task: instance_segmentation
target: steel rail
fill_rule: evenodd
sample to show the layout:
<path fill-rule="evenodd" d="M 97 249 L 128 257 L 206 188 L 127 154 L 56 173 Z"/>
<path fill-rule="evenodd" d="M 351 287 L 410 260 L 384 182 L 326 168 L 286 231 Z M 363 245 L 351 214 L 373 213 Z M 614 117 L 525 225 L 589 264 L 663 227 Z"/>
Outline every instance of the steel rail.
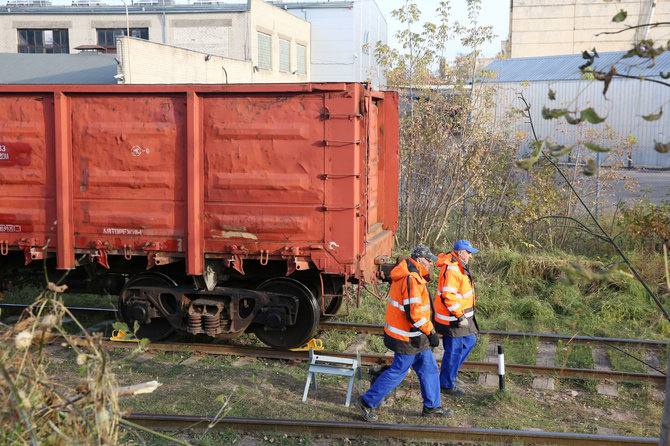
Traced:
<path fill-rule="evenodd" d="M 475 442 L 493 442 L 579 446 L 584 445 L 658 445 L 659 438 L 602 435 L 535 431 L 521 431 L 497 429 L 478 429 L 438 426 L 383 424 L 303 420 L 237 418 L 231 417 L 217 418 L 205 416 L 181 415 L 161 415 L 132 413 L 122 417 L 128 421 L 144 427 L 159 430 L 179 430 L 188 428 L 205 429 L 216 431 L 231 430 L 243 432 L 277 432 L 301 435 L 309 434 L 342 437 L 364 437 L 456 442 L 460 441 Z"/>
<path fill-rule="evenodd" d="M 480 334 L 488 334 L 495 338 L 506 337 L 514 338 L 533 337 L 539 338 L 540 341 L 548 341 L 555 342 L 559 340 L 565 340 L 581 344 L 586 344 L 594 342 L 598 342 L 623 345 L 634 345 L 654 347 L 667 347 L 670 343 L 666 341 L 646 340 L 619 338 L 613 338 L 570 335 L 528 333 L 524 332 L 509 332 L 493 330 L 480 330 Z M 343 322 L 329 321 L 320 323 L 319 328 L 324 330 L 353 331 L 370 334 L 384 334 L 384 325 L 351 323 Z"/>
<path fill-rule="evenodd" d="M 115 309 L 106 308 L 84 307 L 72 307 L 66 306 L 67 309 L 72 312 L 87 312 L 96 313 L 94 312 L 103 313 L 105 312 L 117 314 L 117 310 Z M 35 305 L 29 304 L 1 303 L 0 303 L 0 307 L 15 308 L 27 308 L 32 307 Z M 52 309 L 56 307 L 50 306 L 46 306 L 45 308 Z"/>
<path fill-rule="evenodd" d="M 595 337 L 587 336 L 577 336 L 554 334 L 543 334 L 523 332 L 511 332 L 492 330 L 480 330 L 480 334 L 488 334 L 495 338 L 507 337 L 516 338 L 534 337 L 542 341 L 555 342 L 559 340 L 564 340 L 581 344 L 586 344 L 597 342 L 608 344 L 624 345 L 628 346 L 633 345 L 645 347 L 666 347 L 670 345 L 670 342 L 664 341 L 618 338 Z M 355 331 L 359 333 L 382 335 L 384 332 L 383 325 L 363 323 L 355 323 L 331 321 L 319 323 L 319 329 L 324 330 L 351 331 Z M 115 313 L 119 310 L 114 309 L 79 307 L 67 307 L 70 311 L 77 312 L 104 312 Z M 32 306 L 27 304 L 0 303 L 0 307 L 17 308 L 26 308 Z"/>
<path fill-rule="evenodd" d="M 219 344 L 156 342 L 145 345 L 147 350 L 178 352 L 187 351 L 218 355 L 230 355 L 304 362 L 309 361 L 309 353 L 305 351 L 296 351 L 268 348 Z M 505 364 L 506 371 L 513 374 L 562 378 L 585 379 L 590 378 L 602 380 L 608 379 L 619 382 L 630 382 L 641 381 L 661 384 L 665 384 L 665 375 L 618 371 L 536 366 L 517 364 Z M 497 374 L 498 368 L 497 363 L 467 361 L 462 365 L 462 370 L 485 372 Z M 362 364 L 372 366 L 377 365 L 392 364 L 393 356 L 366 354 L 360 354 Z M 107 341 L 110 348 L 123 347 L 130 348 L 134 347 L 135 343 Z M 356 353 L 336 352 L 329 352 L 323 351 L 322 354 L 350 358 L 356 358 Z M 438 359 L 438 365 L 442 362 Z"/>

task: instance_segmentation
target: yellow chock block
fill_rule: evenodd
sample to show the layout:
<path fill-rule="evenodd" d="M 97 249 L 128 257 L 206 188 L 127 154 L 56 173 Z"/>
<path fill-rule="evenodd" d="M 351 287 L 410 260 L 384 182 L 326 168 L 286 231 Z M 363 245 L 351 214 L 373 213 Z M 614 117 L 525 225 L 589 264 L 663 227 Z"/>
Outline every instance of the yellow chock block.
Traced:
<path fill-rule="evenodd" d="M 289 349 L 292 351 L 306 351 L 310 349 L 317 351 L 324 350 L 323 343 L 321 339 L 318 339 L 314 338 L 309 341 L 304 346 L 297 348 Z"/>
<path fill-rule="evenodd" d="M 128 334 L 121 330 L 114 330 L 111 337 L 110 338 L 111 341 L 124 342 L 139 342 L 140 340 L 131 335 Z"/>

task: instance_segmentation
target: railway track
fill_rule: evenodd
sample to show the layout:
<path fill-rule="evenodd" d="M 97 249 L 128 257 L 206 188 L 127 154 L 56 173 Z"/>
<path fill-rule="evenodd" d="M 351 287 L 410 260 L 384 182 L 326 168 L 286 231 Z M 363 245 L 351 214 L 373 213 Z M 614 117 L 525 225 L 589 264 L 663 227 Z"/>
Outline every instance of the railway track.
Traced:
<path fill-rule="evenodd" d="M 646 373 L 610 370 L 606 368 L 590 369 L 555 366 L 550 363 L 531 365 L 505 363 L 505 368 L 510 374 L 556 378 L 588 379 L 609 380 L 617 382 L 631 382 L 640 381 L 661 384 L 665 383 L 665 375 L 662 370 L 662 366 L 650 369 L 651 373 Z M 308 353 L 268 348 L 209 343 L 173 342 L 155 342 L 148 345 L 149 350 L 176 351 L 189 350 L 200 353 L 216 355 L 231 355 L 297 361 L 308 361 Z M 668 346 L 668 342 L 646 340 L 557 335 L 482 330 L 482 334 L 487 334 L 493 339 L 505 338 L 509 339 L 538 338 L 538 342 L 556 342 L 561 340 L 584 344 L 601 343 L 607 345 L 616 345 L 626 347 L 660 349 Z M 384 326 L 371 324 L 358 324 L 342 322 L 325 322 L 320 324 L 319 328 L 325 330 L 353 331 L 365 334 L 382 335 Z M 474 371 L 497 375 L 498 365 L 494 356 L 488 355 L 487 361 L 466 361 L 461 368 L 465 371 Z M 393 356 L 362 354 L 360 359 L 364 365 L 374 365 L 391 364 Z M 116 310 L 84 307 L 67 307 L 74 313 L 110 314 L 115 315 Z M 355 353 L 333 352 L 323 353 L 343 357 L 356 357 Z M 25 308 L 30 305 L 0 303 L 0 307 Z M 124 344 L 107 340 L 111 346 L 118 347 Z"/>
<path fill-rule="evenodd" d="M 506 338 L 511 339 L 536 338 L 540 341 L 555 342 L 559 340 L 563 340 L 578 344 L 606 343 L 604 344 L 632 347 L 665 348 L 670 347 L 670 342 L 665 341 L 599 337 L 585 336 L 578 336 L 551 334 L 542 334 L 522 332 L 511 332 L 491 330 L 480 330 L 480 334 L 487 334 L 494 339 Z M 362 323 L 355 323 L 331 321 L 319 323 L 319 329 L 326 331 L 332 330 L 343 331 L 353 331 L 364 334 L 369 334 L 382 335 L 384 331 L 383 325 Z M 111 309 L 84 307 L 68 307 L 68 309 L 74 313 L 86 313 L 97 314 L 108 313 L 111 315 L 118 313 L 116 309 Z M 0 303 L 0 307 L 23 309 L 30 307 L 31 305 L 24 304 Z"/>
<path fill-rule="evenodd" d="M 637 347 L 656 347 L 660 348 L 667 347 L 670 343 L 665 341 L 613 338 L 548 334 L 543 334 L 520 332 L 510 332 L 491 330 L 480 330 L 480 334 L 487 334 L 495 339 L 504 338 L 516 339 L 532 337 L 536 338 L 540 341 L 553 342 L 560 340 L 568 341 L 579 344 L 588 344 L 596 342 L 604 343 L 615 345 Z M 371 324 L 364 324 L 328 321 L 320 323 L 319 328 L 326 330 L 355 331 L 360 333 L 375 334 L 383 335 L 384 329 L 383 325 Z"/>
<path fill-rule="evenodd" d="M 309 360 L 309 354 L 305 351 L 282 350 L 273 348 L 218 344 L 163 342 L 154 342 L 146 345 L 146 349 L 152 351 L 182 352 L 187 351 L 210 355 L 226 355 L 284 360 L 298 362 L 305 362 Z M 660 385 L 665 383 L 665 375 L 605 370 L 598 370 L 560 367 L 536 366 L 516 364 L 505 364 L 505 370 L 512 374 L 558 378 L 587 379 L 609 380 L 617 382 L 631 382 L 642 381 Z M 474 371 L 496 374 L 498 369 L 498 364 L 493 362 L 485 362 L 465 361 L 461 370 Z M 393 361 L 393 356 L 366 354 L 360 354 L 362 364 L 370 366 L 389 364 Z M 134 343 L 105 340 L 107 348 L 134 348 Z M 352 353 L 323 351 L 322 354 L 343 357 L 354 358 L 358 355 Z"/>
<path fill-rule="evenodd" d="M 302 420 L 240 418 L 217 418 L 202 416 L 138 414 L 125 415 L 124 420 L 140 426 L 157 430 L 181 430 L 189 428 L 208 429 L 216 431 L 231 430 L 239 432 L 276 432 L 297 435 L 320 435 L 352 438 L 357 437 L 388 438 L 413 440 L 453 442 L 463 441 L 472 442 L 557 445 L 568 445 L 572 446 L 593 445 L 605 446 L 614 445 L 654 445 L 659 443 L 659 438 L 616 436 L 553 432 L 521 431 L 496 429 L 473 429 L 454 427 L 415 425 L 380 424 Z"/>

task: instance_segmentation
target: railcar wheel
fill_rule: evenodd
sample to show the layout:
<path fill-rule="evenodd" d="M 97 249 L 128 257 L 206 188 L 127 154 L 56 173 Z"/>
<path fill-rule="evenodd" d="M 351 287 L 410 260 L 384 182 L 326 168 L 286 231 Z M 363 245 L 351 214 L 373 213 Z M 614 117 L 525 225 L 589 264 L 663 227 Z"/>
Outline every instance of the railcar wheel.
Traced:
<path fill-rule="evenodd" d="M 147 301 L 140 303 L 127 301 L 125 298 L 125 292 L 128 288 L 138 286 L 149 286 L 176 287 L 177 285 L 169 276 L 156 272 L 147 272 L 136 275 L 126 282 L 120 293 L 118 307 L 121 320 L 127 323 L 131 331 L 136 320 L 139 326 L 136 336 L 139 338 L 147 338 L 153 341 L 158 341 L 166 338 L 175 331 L 167 319 L 163 318 L 154 318 L 147 322 L 144 322 L 146 315 L 148 306 L 154 305 Z"/>
<path fill-rule="evenodd" d="M 258 327 L 255 331 L 256 336 L 264 343 L 272 347 L 279 348 L 293 348 L 301 346 L 311 339 L 315 332 L 318 326 L 320 313 L 320 308 L 313 294 L 305 285 L 291 278 L 274 278 L 263 282 L 257 289 L 261 291 L 265 291 L 291 295 L 297 297 L 299 302 L 296 323 L 281 329 L 273 330 L 266 327 Z"/>

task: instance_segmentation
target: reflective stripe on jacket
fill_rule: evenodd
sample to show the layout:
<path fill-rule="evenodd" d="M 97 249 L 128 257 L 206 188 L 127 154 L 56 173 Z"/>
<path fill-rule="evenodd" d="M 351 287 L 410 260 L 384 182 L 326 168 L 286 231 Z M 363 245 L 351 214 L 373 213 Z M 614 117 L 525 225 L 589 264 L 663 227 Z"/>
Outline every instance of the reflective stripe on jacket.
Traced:
<path fill-rule="evenodd" d="M 393 340 L 388 340 L 394 347 L 389 346 L 389 342 L 384 342 L 394 351 L 405 354 L 417 353 L 429 347 L 427 336 L 435 329 L 431 320 L 431 304 L 430 297 L 424 277 L 429 274 L 424 268 L 412 259 L 407 259 L 400 262 L 391 272 L 392 283 L 387 306 L 385 320 L 385 335 Z"/>
<path fill-rule="evenodd" d="M 465 336 L 477 332 L 476 326 L 474 322 L 475 296 L 472 279 L 469 273 L 460 262 L 456 254 L 452 252 L 446 255 L 442 254 L 436 264 L 440 268 L 434 306 L 434 320 L 437 332 L 453 337 Z M 469 327 L 461 328 L 454 324 L 461 315 L 470 320 Z"/>

